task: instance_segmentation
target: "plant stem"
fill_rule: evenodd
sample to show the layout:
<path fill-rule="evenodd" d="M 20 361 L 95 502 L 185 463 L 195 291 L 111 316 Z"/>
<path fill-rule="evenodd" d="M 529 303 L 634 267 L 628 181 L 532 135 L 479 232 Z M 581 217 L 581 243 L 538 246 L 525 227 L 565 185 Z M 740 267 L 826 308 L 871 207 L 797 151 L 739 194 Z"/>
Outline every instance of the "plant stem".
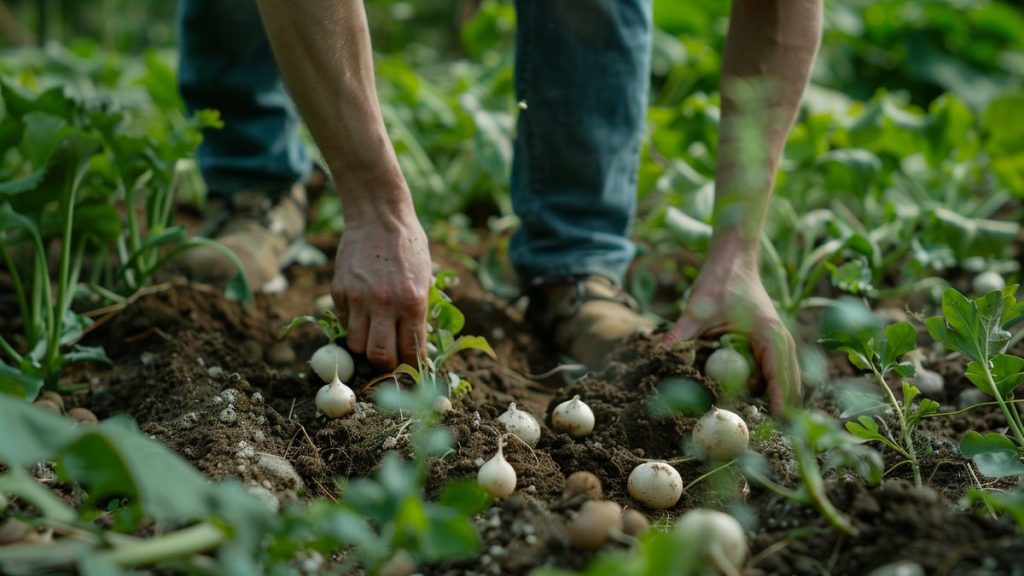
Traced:
<path fill-rule="evenodd" d="M 978 363 L 982 366 L 984 375 L 993 395 L 998 403 L 1018 443 L 1018 448 L 1024 448 L 1024 432 L 1014 413 L 1010 411 L 1008 403 L 1003 398 L 993 379 L 988 362 Z"/>
<path fill-rule="evenodd" d="M 22 357 L 7 341 L 1 334 L 0 337 L 0 350 L 7 354 L 14 363 L 19 365 L 22 361 Z"/>
<path fill-rule="evenodd" d="M 793 448 L 800 471 L 801 478 L 815 507 L 834 528 L 847 535 L 853 537 L 857 536 L 859 532 L 845 516 L 837 510 L 828 498 L 824 488 L 824 483 L 813 452 L 808 447 L 800 445 L 798 441 Z"/>
<path fill-rule="evenodd" d="M 911 462 L 914 477 L 915 485 L 922 486 L 922 480 L 920 467 L 913 441 L 904 413 L 892 390 L 888 385 L 880 372 L 872 366 L 872 371 L 877 383 L 884 390 L 893 409 L 899 421 L 903 444 L 906 451 L 905 455 Z"/>
<path fill-rule="evenodd" d="M 7 234 L 0 232 L 0 254 L 2 254 L 4 263 L 8 270 L 15 292 L 24 324 L 27 331 L 28 341 L 32 341 L 33 332 L 35 328 L 34 323 L 34 319 L 30 314 L 29 306 L 27 301 L 21 276 L 10 253 L 7 244 Z"/>
<path fill-rule="evenodd" d="M 217 547 L 227 538 L 222 530 L 209 523 L 202 523 L 161 536 L 125 545 L 121 545 L 110 551 L 102 553 L 101 556 L 120 567 L 125 568 L 153 564 L 202 552 Z"/>
<path fill-rule="evenodd" d="M 0 477 L 0 494 L 19 497 L 35 507 L 45 518 L 59 522 L 70 524 L 74 522 L 77 516 L 74 510 L 19 467 L 13 466 L 8 473 Z"/>
<path fill-rule="evenodd" d="M 733 459 L 699 476 L 689 483 L 684 486 L 683 491 L 688 492 L 691 487 L 703 480 L 733 465 L 737 461 Z"/>

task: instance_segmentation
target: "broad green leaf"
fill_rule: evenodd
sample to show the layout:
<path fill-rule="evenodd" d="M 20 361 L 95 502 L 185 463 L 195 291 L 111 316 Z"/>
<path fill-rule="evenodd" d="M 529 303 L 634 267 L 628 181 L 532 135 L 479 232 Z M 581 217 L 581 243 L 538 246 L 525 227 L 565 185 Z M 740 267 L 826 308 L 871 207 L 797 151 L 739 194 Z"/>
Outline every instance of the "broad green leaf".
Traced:
<path fill-rule="evenodd" d="M 6 395 L 31 400 L 35 399 L 44 384 L 43 379 L 39 374 L 34 375 L 28 374 L 24 371 L 0 362 L 0 395 Z"/>
<path fill-rule="evenodd" d="M 434 561 L 456 559 L 469 557 L 475 554 L 479 547 L 479 539 L 475 528 L 469 516 L 464 515 L 453 509 L 432 504 L 427 504 L 428 525 L 424 531 L 420 533 L 420 550 L 427 561 Z"/>
<path fill-rule="evenodd" d="M 974 431 L 970 431 L 965 434 L 960 443 L 960 451 L 964 456 L 973 460 L 982 474 L 989 477 L 998 478 L 1010 476 L 1024 475 L 1024 464 L 1012 440 L 1006 436 L 996 433 L 990 433 L 982 435 Z"/>
<path fill-rule="evenodd" d="M 989 370 L 997 389 L 1004 400 L 1009 398 L 1017 387 L 1024 381 L 1024 359 L 1015 356 L 1005 355 L 999 355 L 994 358 L 989 366 Z M 993 395 L 983 369 L 983 365 L 975 361 L 970 361 L 965 372 L 968 379 L 983 392 L 991 396 Z"/>
<path fill-rule="evenodd" d="M 485 510 L 491 504 L 491 498 L 474 480 L 464 479 L 446 485 L 438 498 L 438 503 L 456 510 L 463 515 L 471 517 Z"/>
<path fill-rule="evenodd" d="M 878 342 L 878 349 L 882 366 L 886 368 L 895 365 L 901 356 L 916 348 L 916 330 L 907 322 L 898 322 L 886 326 L 884 330 L 885 339 Z"/>

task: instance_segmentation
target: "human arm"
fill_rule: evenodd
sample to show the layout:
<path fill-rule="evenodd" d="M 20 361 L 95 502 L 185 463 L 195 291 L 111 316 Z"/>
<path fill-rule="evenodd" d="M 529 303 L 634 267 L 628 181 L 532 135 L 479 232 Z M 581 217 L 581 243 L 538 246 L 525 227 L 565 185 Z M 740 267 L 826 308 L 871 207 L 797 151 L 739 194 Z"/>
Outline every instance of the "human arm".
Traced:
<path fill-rule="evenodd" d="M 347 344 L 354 353 L 365 353 L 371 362 L 383 368 L 394 368 L 398 361 L 415 363 L 418 351 L 426 343 L 425 314 L 431 274 L 431 264 L 426 236 L 416 216 L 411 195 L 386 132 L 376 90 L 369 32 L 363 2 L 326 0 L 258 0 L 260 12 L 283 79 L 335 178 L 347 226 L 338 247 L 332 293 L 340 318 L 348 330 Z"/>
<path fill-rule="evenodd" d="M 754 354 L 766 379 L 772 410 L 779 414 L 786 404 L 798 402 L 801 397 L 800 376 L 794 341 L 774 307 L 761 282 L 759 267 L 760 240 L 771 197 L 775 176 L 787 134 L 797 114 L 821 38 L 822 0 L 735 0 L 733 5 L 724 55 L 721 87 L 722 103 L 716 182 L 715 225 L 706 261 L 692 288 L 686 310 L 663 341 L 668 344 L 735 331 L 749 335 Z M 752 127 L 757 139 L 753 155 L 749 154 L 751 144 L 741 142 L 742 134 Z M 751 88 L 760 86 L 767 98 L 758 104 L 750 101 Z"/>

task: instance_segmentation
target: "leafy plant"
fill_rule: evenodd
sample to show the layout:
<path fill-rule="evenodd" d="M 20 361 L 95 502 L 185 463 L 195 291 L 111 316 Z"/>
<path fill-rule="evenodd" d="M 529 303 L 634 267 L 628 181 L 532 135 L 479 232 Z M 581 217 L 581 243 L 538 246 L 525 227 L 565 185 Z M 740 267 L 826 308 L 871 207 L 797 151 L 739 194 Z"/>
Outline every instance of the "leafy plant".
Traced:
<path fill-rule="evenodd" d="M 1020 465 L 1019 454 L 1024 452 L 1024 424 L 1019 411 L 1013 403 L 1017 387 L 1024 381 L 1024 359 L 1005 353 L 1011 336 L 1006 327 L 1024 317 L 1024 303 L 1018 302 L 1015 296 L 1017 285 L 1011 285 L 1000 291 L 995 291 L 970 299 L 952 288 L 945 291 L 942 300 L 942 315 L 928 318 L 926 324 L 932 337 L 949 349 L 960 353 L 970 359 L 966 369 L 966 376 L 977 388 L 997 402 L 1011 432 L 1009 437 L 994 432 L 984 436 L 974 432 L 968 432 L 961 441 L 961 452 L 975 461 L 984 474 L 998 476 L 1024 473 L 1024 465 Z"/>
<path fill-rule="evenodd" d="M 902 356 L 916 348 L 916 330 L 907 322 L 892 323 L 880 331 L 871 325 L 860 329 L 833 331 L 820 340 L 823 345 L 846 352 L 851 363 L 859 369 L 869 371 L 873 379 L 885 394 L 891 414 L 897 419 L 899 427 L 898 434 L 891 430 L 884 420 L 868 415 L 861 415 L 857 421 L 846 422 L 846 429 L 861 439 L 880 442 L 899 454 L 912 466 L 915 483 L 921 486 L 922 480 L 914 435 L 922 417 L 937 411 L 939 403 L 923 397 L 915 404 L 920 395 L 920 389 L 901 379 L 902 394 L 899 400 L 886 380 L 891 374 L 905 379 L 914 375 L 915 369 L 913 363 L 901 360 Z"/>

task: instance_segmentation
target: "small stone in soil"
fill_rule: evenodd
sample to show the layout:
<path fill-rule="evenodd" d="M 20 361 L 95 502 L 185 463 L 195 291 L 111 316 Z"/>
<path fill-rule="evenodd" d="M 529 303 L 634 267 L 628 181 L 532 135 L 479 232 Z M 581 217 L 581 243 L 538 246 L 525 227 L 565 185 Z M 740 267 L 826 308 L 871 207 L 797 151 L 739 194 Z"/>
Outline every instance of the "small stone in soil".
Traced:
<path fill-rule="evenodd" d="M 245 359 L 252 363 L 262 361 L 264 355 L 264 351 L 262 345 L 254 339 L 248 339 L 243 342 L 240 347 L 241 353 Z"/>
<path fill-rule="evenodd" d="M 229 424 L 235 423 L 237 420 L 237 414 L 233 406 L 228 406 L 221 411 L 218 417 L 219 420 L 224 423 Z"/>
<path fill-rule="evenodd" d="M 214 365 L 216 366 L 211 366 L 207 369 L 207 373 L 210 377 L 215 379 L 219 379 L 224 376 L 224 371 L 222 367 Z"/>
<path fill-rule="evenodd" d="M 267 453 L 259 453 L 259 458 L 256 464 L 257 469 L 278 482 L 287 486 L 297 488 L 302 487 L 303 482 L 301 477 L 289 461 L 281 457 Z"/>
<path fill-rule="evenodd" d="M 296 359 L 296 354 L 293 348 L 286 342 L 280 341 L 272 344 L 266 353 L 267 357 L 267 362 L 273 366 L 283 366 L 293 364 Z"/>
<path fill-rule="evenodd" d="M 254 392 L 251 397 L 251 402 L 255 405 L 259 405 L 263 404 L 264 400 L 263 395 L 259 392 Z"/>

